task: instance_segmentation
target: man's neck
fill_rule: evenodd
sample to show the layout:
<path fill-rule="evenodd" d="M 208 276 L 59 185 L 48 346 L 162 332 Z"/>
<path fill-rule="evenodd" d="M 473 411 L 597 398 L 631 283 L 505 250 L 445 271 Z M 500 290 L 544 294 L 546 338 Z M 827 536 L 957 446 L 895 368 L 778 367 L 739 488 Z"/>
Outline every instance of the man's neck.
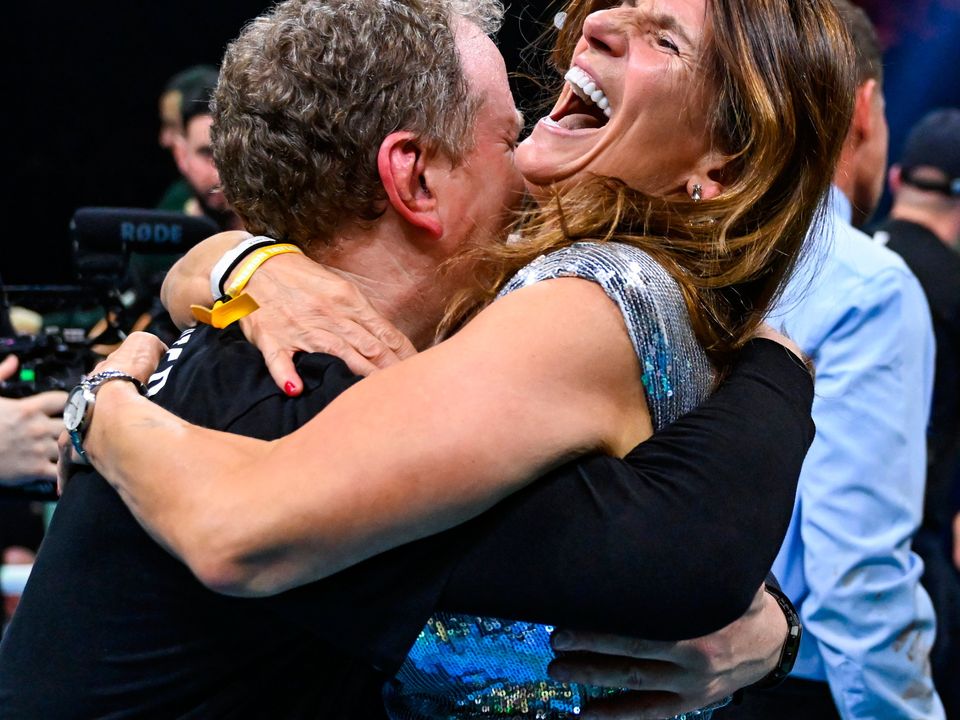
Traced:
<path fill-rule="evenodd" d="M 338 234 L 338 238 L 315 258 L 329 269 L 342 275 L 355 283 L 374 307 L 408 337 L 417 349 L 421 350 L 432 345 L 448 299 L 443 290 L 443 283 L 438 282 L 437 261 L 420 251 L 404 234 L 406 229 L 384 217 L 377 220 L 371 228 L 352 227 Z"/>
<path fill-rule="evenodd" d="M 896 220 L 901 220 L 914 223 L 927 229 L 935 235 L 947 246 L 954 250 L 960 250 L 960 212 L 956 212 L 944 214 L 935 214 L 909 204 L 901 203 L 895 203 L 891 210 L 890 217 Z"/>

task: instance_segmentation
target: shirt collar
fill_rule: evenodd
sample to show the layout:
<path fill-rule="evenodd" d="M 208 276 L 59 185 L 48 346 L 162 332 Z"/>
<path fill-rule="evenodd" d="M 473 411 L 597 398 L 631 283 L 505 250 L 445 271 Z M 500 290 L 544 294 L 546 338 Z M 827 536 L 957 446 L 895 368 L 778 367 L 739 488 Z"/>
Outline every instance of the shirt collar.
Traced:
<path fill-rule="evenodd" d="M 852 204 L 846 196 L 836 185 L 832 185 L 828 194 L 826 203 L 828 211 L 844 220 L 848 224 L 852 224 L 853 211 Z"/>

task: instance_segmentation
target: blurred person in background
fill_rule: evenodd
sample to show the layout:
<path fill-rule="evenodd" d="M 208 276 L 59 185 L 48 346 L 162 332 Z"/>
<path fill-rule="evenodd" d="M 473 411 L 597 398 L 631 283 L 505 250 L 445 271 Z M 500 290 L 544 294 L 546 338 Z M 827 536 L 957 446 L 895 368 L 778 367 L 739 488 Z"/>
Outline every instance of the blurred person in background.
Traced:
<path fill-rule="evenodd" d="M 202 64 L 189 67 L 179 72 L 168 81 L 158 103 L 160 120 L 159 145 L 170 150 L 181 177 L 168 188 L 156 209 L 211 219 L 221 230 L 239 229 L 242 225 L 220 190 L 220 178 L 213 160 L 210 136 L 212 117 L 210 103 L 219 76 L 215 66 Z M 159 302 L 160 287 L 166 274 L 181 253 L 151 254 L 131 253 L 128 264 L 127 289 L 131 292 L 123 298 L 130 318 L 134 318 L 124 330 L 143 330 L 156 334 L 169 343 L 180 334 Z M 94 335 L 106 326 L 101 322 L 90 332 Z"/>
<path fill-rule="evenodd" d="M 203 215 L 211 219 L 223 230 L 233 230 L 242 229 L 242 222 L 230 206 L 220 186 L 220 178 L 214 161 L 210 133 L 213 117 L 210 105 L 216 86 L 216 77 L 213 84 L 194 87 L 191 91 L 184 94 L 181 109 L 183 133 L 175 138 L 172 148 L 177 167 L 192 189 L 193 195 L 184 204 L 181 211 L 189 215 Z"/>
<path fill-rule="evenodd" d="M 62 429 L 61 416 L 67 394 L 62 391 L 50 391 L 18 399 L 0 397 L 0 565 L 31 563 L 43 537 L 44 529 L 43 504 L 13 496 L 4 498 L 3 487 L 38 480 L 56 480 L 57 439 Z M 9 355 L 0 362 L 0 382 L 12 379 L 19 368 L 16 356 Z M 0 634 L 15 605 L 3 602 L 0 597 Z"/>
<path fill-rule="evenodd" d="M 182 112 L 184 97 L 195 97 L 198 88 L 207 88 L 216 86 L 218 71 L 215 66 L 202 64 L 189 67 L 177 73 L 168 80 L 158 102 L 160 126 L 158 142 L 161 147 L 170 151 L 173 156 L 175 142 L 184 135 L 184 126 Z M 193 190 L 185 178 L 181 176 L 170 185 L 157 205 L 157 209 L 182 212 L 185 205 L 193 196 Z"/>
<path fill-rule="evenodd" d="M 857 48 L 858 81 L 853 119 L 836 172 L 827 207 L 831 220 L 813 245 L 817 254 L 792 280 L 783 300 L 770 317 L 811 357 L 816 369 L 814 416 L 817 434 L 803 466 L 792 524 L 773 568 L 784 590 L 799 609 L 805 631 L 793 675 L 776 689 L 746 693 L 742 706 L 723 712 L 733 718 L 878 720 L 892 718 L 934 720 L 945 716 L 931 677 L 929 658 L 936 622 L 929 597 L 920 582 L 923 564 L 910 547 L 921 521 L 926 468 L 925 438 L 933 376 L 934 342 L 929 312 L 921 287 L 902 259 L 855 228 L 870 217 L 882 194 L 888 147 L 881 51 L 874 27 L 864 11 L 847 0 L 835 0 Z"/>
<path fill-rule="evenodd" d="M 894 202 L 888 219 L 876 230 L 875 238 L 902 257 L 921 283 L 932 315 L 936 344 L 936 363 L 931 419 L 928 431 L 927 485 L 923 522 L 913 545 L 925 564 L 923 582 L 931 596 L 938 618 L 937 634 L 932 655 L 934 677 L 950 718 L 960 718 L 960 281 L 960 109 L 940 109 L 927 114 L 910 132 L 900 161 L 891 168 L 888 178 Z"/>

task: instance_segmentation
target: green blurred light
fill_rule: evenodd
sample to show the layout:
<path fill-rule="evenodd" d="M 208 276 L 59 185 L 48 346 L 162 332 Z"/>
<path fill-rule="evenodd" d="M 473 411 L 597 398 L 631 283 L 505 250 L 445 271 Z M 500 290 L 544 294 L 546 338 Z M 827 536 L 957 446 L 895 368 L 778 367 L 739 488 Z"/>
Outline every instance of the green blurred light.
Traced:
<path fill-rule="evenodd" d="M 19 375 L 21 382 L 34 382 L 36 379 L 36 373 L 34 369 L 30 368 L 21 368 Z"/>

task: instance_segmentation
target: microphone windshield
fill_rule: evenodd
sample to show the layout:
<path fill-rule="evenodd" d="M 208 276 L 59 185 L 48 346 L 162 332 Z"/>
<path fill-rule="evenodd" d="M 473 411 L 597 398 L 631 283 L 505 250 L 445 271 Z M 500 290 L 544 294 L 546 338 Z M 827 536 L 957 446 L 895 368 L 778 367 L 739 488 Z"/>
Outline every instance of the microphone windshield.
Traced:
<path fill-rule="evenodd" d="M 174 212 L 148 209 L 105 207 L 86 207 L 76 210 L 70 224 L 75 256 L 92 253 L 127 255 L 131 253 L 148 254 L 182 254 L 206 238 L 221 231 L 212 219 L 200 216 L 196 217 Z"/>

